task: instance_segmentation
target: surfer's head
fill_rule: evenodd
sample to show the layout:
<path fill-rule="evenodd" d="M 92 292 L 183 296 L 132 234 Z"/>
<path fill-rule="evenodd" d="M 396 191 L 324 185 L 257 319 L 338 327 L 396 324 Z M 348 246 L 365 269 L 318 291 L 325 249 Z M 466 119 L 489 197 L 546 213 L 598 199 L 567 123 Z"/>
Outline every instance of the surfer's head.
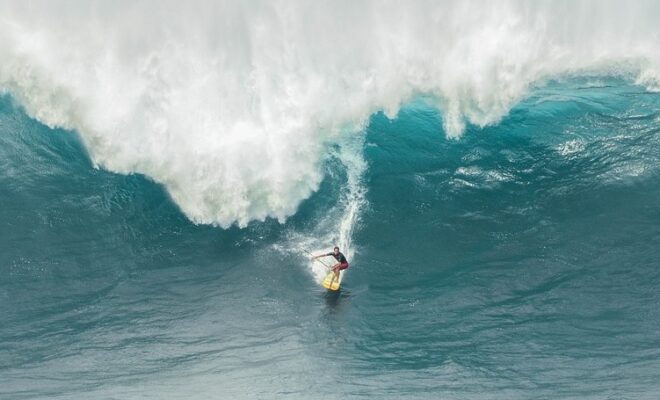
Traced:
<path fill-rule="evenodd" d="M 334 252 L 335 254 L 339 253 L 339 247 L 337 246 L 334 247 Z"/>

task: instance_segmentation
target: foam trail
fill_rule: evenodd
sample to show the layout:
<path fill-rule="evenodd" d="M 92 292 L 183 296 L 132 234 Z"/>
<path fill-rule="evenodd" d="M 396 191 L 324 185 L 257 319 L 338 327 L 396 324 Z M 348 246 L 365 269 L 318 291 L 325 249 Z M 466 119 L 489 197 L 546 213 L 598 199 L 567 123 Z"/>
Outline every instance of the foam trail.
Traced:
<path fill-rule="evenodd" d="M 312 233 L 306 236 L 299 233 L 293 234 L 288 247 L 304 257 L 308 257 L 307 249 L 314 249 L 311 253 L 316 254 L 329 253 L 336 244 L 346 256 L 350 263 L 356 254 L 356 250 L 352 243 L 353 233 L 359 223 L 361 213 L 367 205 L 366 192 L 363 181 L 367 166 L 363 156 L 363 149 L 365 137 L 363 132 L 359 134 L 344 137 L 339 146 L 334 156 L 342 162 L 346 173 L 346 181 L 342 188 L 338 205 L 327 213 L 327 217 L 319 221 Z M 335 260 L 329 257 L 320 261 L 310 262 L 309 268 L 316 281 L 321 282 L 328 272 L 328 267 L 335 264 Z"/>
<path fill-rule="evenodd" d="M 341 144 L 338 156 L 346 166 L 347 182 L 340 201 L 341 218 L 337 227 L 335 218 L 328 218 L 319 225 L 320 229 L 328 232 L 323 239 L 328 243 L 335 243 L 347 257 L 349 262 L 354 258 L 355 250 L 352 241 L 353 233 L 359 222 L 361 212 L 366 206 L 365 189 L 362 182 L 367 166 L 363 156 L 364 134 L 345 138 Z M 327 273 L 327 269 L 314 268 L 314 276 L 320 280 Z"/>
<path fill-rule="evenodd" d="M 652 1 L 503 1 L 493 2 L 447 1 L 341 1 L 333 2 L 273 1 L 237 1 L 196 1 L 183 8 L 175 1 L 142 2 L 66 1 L 0 2 L 0 90 L 9 91 L 31 115 L 46 124 L 78 130 L 95 165 L 120 173 L 143 173 L 163 185 L 181 209 L 193 222 L 229 226 L 272 217 L 282 221 L 295 213 L 299 203 L 319 188 L 324 148 L 342 141 L 347 132 L 360 132 L 370 115 L 381 109 L 393 117 L 402 103 L 423 94 L 442 110 L 445 132 L 457 138 L 469 122 L 481 126 L 495 123 L 534 86 L 545 79 L 570 74 L 621 74 L 654 91 L 660 86 L 660 23 L 660 3 Z"/>

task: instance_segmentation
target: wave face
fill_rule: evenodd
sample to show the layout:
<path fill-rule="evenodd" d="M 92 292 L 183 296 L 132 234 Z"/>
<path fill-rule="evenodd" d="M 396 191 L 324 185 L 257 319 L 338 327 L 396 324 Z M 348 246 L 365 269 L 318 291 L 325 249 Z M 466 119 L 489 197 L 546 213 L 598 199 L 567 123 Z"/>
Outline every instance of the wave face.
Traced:
<path fill-rule="evenodd" d="M 499 122 L 531 89 L 551 78 L 585 73 L 624 76 L 653 91 L 660 87 L 660 29 L 657 23 L 660 7 L 657 2 L 466 2 L 313 2 L 196 2 L 182 9 L 179 2 L 71 2 L 3 3 L 0 7 L 0 88 L 11 93 L 30 115 L 48 126 L 77 130 L 95 165 L 121 174 L 141 173 L 161 184 L 188 218 L 197 223 L 242 226 L 271 217 L 282 222 L 295 213 L 301 202 L 320 188 L 328 148 L 362 129 L 374 112 L 383 111 L 390 117 L 396 116 L 400 106 L 420 96 L 443 113 L 442 125 L 447 137 L 459 137 L 469 124 L 482 127 Z"/>
<path fill-rule="evenodd" d="M 30 118 L 6 95 L 0 103 L 0 399 L 188 399 L 225 398 L 532 399 L 655 399 L 660 391 L 660 269 L 660 95 L 620 78 L 596 76 L 553 81 L 533 90 L 497 124 L 483 128 L 469 124 L 461 140 L 448 139 L 442 132 L 444 115 L 423 101 L 407 103 L 393 120 L 380 112 L 371 117 L 363 133 L 338 137 L 319 171 L 324 177 L 317 189 L 284 224 L 271 220 L 225 229 L 190 222 L 170 199 L 164 188 L 140 174 L 122 175 L 94 168 L 79 134 L 49 128 Z M 329 295 L 316 283 L 324 268 L 311 264 L 304 250 L 326 251 L 337 242 L 351 261 L 339 295 Z"/>

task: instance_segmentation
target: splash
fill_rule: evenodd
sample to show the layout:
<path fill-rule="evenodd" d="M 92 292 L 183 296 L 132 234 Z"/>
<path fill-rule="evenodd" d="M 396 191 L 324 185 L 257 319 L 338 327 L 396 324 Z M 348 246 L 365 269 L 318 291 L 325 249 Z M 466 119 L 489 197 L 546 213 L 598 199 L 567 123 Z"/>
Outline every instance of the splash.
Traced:
<path fill-rule="evenodd" d="M 245 226 L 248 222 L 272 217 L 282 221 L 296 212 L 299 203 L 316 191 L 323 177 L 321 170 L 324 149 L 353 132 L 359 132 L 372 113 L 381 110 L 394 117 L 401 104 L 421 94 L 442 110 L 444 129 L 449 137 L 458 137 L 468 123 L 482 126 L 498 122 L 532 87 L 549 77 L 589 72 L 625 76 L 654 91 L 659 87 L 660 3 L 651 1 L 625 2 L 590 1 L 416 2 L 341 1 L 324 3 L 297 1 L 195 2 L 184 8 L 177 2 L 96 2 L 4 2 L 0 7 L 0 87 L 14 96 L 33 117 L 48 125 L 78 130 L 95 165 L 120 173 L 141 173 L 164 185 L 184 213 L 196 223 Z M 351 207 L 347 207 L 347 219 L 358 218 Z"/>

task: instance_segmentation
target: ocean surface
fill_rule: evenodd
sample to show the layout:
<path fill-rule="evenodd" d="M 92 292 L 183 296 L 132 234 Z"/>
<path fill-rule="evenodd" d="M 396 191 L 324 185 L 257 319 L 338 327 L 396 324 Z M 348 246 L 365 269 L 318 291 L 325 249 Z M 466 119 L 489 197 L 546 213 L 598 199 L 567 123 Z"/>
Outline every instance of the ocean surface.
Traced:
<path fill-rule="evenodd" d="M 303 81 L 329 97 L 319 98 L 301 90 L 286 72 L 301 54 L 279 53 L 282 48 L 258 50 L 255 42 L 272 39 L 262 32 L 275 26 L 286 40 L 295 40 L 282 21 L 297 21 L 296 13 L 273 16 L 260 8 L 256 22 L 242 21 L 252 28 L 252 51 L 219 75 L 206 76 L 205 84 L 232 92 L 244 77 L 231 72 L 252 64 L 250 81 L 255 89 L 248 100 L 215 93 L 199 99 L 177 86 L 199 77 L 207 58 L 179 81 L 172 77 L 189 67 L 189 58 L 159 59 L 158 50 L 138 67 L 141 86 L 110 84 L 132 80 L 126 60 L 138 57 L 119 37 L 91 34 L 104 20 L 91 20 L 80 27 L 92 44 L 78 51 L 55 46 L 51 42 L 68 36 L 52 27 L 53 36 L 24 37 L 28 21 L 47 20 L 48 9 L 31 14 L 16 5 L 7 29 L 25 40 L 0 40 L 0 55 L 11 62 L 0 68 L 0 399 L 660 399 L 660 87 L 654 77 L 658 29 L 645 32 L 643 21 L 631 19 L 637 28 L 610 35 L 612 51 L 592 65 L 581 44 L 544 31 L 522 42 L 538 47 L 536 58 L 502 66 L 502 55 L 522 43 L 486 54 L 477 67 L 453 71 L 460 86 L 439 81 L 419 68 L 406 75 L 410 86 L 376 68 L 371 77 L 351 75 L 345 82 L 300 72 Z M 350 260 L 340 291 L 333 294 L 319 286 L 326 266 L 308 258 L 339 245 Z M 530 73 L 527 67 L 555 55 L 546 51 L 548 42 L 585 57 L 562 70 L 555 67 Z M 93 44 L 116 41 L 116 53 L 99 57 L 90 76 L 82 66 Z M 507 2 L 506 13 L 547 16 L 553 4 Z M 650 36 L 631 51 L 636 59 L 616 58 L 626 41 L 640 32 Z M 274 71 L 263 70 L 279 54 L 293 63 Z M 500 33 L 506 36 L 526 29 L 513 19 Z M 375 51 L 387 59 L 397 52 L 397 41 Z M 487 17 L 456 3 L 445 11 Z M 96 2 L 92 14 L 124 18 Z M 604 28 L 619 14 L 617 7 L 602 11 Z M 51 45 L 67 54 L 69 65 L 43 49 Z M 589 6 L 571 13 L 560 7 L 555 15 L 591 15 Z M 640 3 L 641 14 L 660 16 L 652 3 Z M 321 70 L 343 76 L 363 66 Z M 493 84 L 479 68 L 492 61 Z M 135 46 L 153 47 L 151 30 Z M 213 44 L 234 52 L 242 41 Z M 340 92 L 323 92 L 334 83 L 344 82 Z M 348 22 L 360 19 L 363 8 L 348 14 Z M 82 18 L 77 12 L 54 17 L 63 20 Z M 229 13 L 244 13 L 243 6 L 234 4 Z M 173 52 L 180 51 L 175 42 L 161 48 Z M 310 24 L 326 20 L 312 12 Z M 364 97 L 339 96 L 364 91 Z M 351 86 L 357 80 L 367 79 L 362 87 Z M 224 22 L 237 31 L 239 22 Z M 201 83 L 194 90 L 210 90 Z"/>

